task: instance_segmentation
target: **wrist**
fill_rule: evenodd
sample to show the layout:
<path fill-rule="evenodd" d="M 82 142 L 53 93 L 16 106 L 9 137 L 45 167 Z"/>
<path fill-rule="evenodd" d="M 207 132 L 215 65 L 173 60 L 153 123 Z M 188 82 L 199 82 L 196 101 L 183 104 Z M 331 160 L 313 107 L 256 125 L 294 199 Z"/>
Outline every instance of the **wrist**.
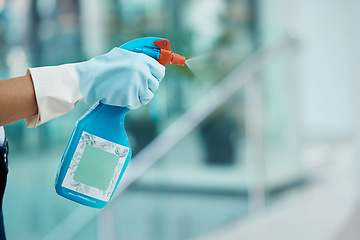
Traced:
<path fill-rule="evenodd" d="M 73 109 L 76 102 L 82 99 L 82 95 L 80 91 L 79 84 L 78 75 L 74 64 L 65 64 L 65 65 L 45 67 L 35 68 L 31 68 L 27 71 L 30 73 L 34 86 L 38 111 L 37 115 L 31 117 L 26 120 L 28 127 L 35 127 L 52 119 L 56 118 L 69 112 Z"/>

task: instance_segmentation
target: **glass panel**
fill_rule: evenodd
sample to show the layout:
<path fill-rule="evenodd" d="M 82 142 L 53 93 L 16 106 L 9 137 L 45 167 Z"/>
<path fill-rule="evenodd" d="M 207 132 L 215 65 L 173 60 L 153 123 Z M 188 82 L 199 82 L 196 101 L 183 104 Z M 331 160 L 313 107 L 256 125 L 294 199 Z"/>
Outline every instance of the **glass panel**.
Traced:
<path fill-rule="evenodd" d="M 257 49 L 261 43 L 257 12 L 257 1 L 237 0 L 172 0 L 134 1 L 114 0 L 100 1 L 88 0 L 48 1 L 39 0 L 16 3 L 20 1 L 5 1 L 6 8 L 0 8 L 0 78 L 6 78 L 24 74 L 29 66 L 54 65 L 85 60 L 135 38 L 146 36 L 163 36 L 170 40 L 173 51 L 188 58 L 188 67 L 167 66 L 165 78 L 151 103 L 127 114 L 125 123 L 134 156 L 205 95 Z M 247 110 L 246 93 L 243 89 L 218 109 L 125 192 L 114 205 L 116 236 L 120 239 L 185 239 L 196 236 L 248 215 L 250 207 L 249 191 L 253 185 L 248 156 L 249 146 L 246 114 Z M 26 129 L 24 122 L 19 122 L 5 126 L 10 145 L 10 171 L 4 203 L 4 210 L 8 239 L 41 239 L 80 205 L 60 197 L 55 193 L 54 184 L 57 168 L 74 124 L 89 107 L 79 102 L 72 112 L 33 129 Z M 296 152 L 296 115 L 292 112 L 293 104 L 289 99 L 292 94 L 291 76 L 288 72 L 288 56 L 275 62 L 258 76 L 261 95 L 261 112 L 263 117 L 260 122 L 265 168 L 265 182 L 270 194 L 268 200 L 274 200 L 272 193 L 295 182 L 301 177 Z M 73 238 L 88 239 L 97 235 L 97 223 L 93 220 Z"/>

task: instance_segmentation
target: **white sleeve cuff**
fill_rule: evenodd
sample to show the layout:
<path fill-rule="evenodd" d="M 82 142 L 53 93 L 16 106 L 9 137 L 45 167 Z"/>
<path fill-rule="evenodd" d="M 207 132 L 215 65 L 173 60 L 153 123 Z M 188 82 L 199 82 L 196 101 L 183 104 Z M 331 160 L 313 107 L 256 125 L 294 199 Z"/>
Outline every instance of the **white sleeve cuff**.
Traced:
<path fill-rule="evenodd" d="M 75 64 L 65 64 L 67 65 L 53 66 L 49 67 L 31 68 L 27 70 L 31 75 L 35 91 L 36 99 L 38 107 L 38 114 L 26 119 L 27 128 L 35 127 L 48 121 L 70 112 L 73 109 L 76 102 L 82 99 L 82 95 L 80 91 L 78 74 L 76 70 Z"/>
<path fill-rule="evenodd" d="M 2 146 L 5 140 L 5 134 L 4 129 L 1 125 L 0 128 L 0 148 Z"/>

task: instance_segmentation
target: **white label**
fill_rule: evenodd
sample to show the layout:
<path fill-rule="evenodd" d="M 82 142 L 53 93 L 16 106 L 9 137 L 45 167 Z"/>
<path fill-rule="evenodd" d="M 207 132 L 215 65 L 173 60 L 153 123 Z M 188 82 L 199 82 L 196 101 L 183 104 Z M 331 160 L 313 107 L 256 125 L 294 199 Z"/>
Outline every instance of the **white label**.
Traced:
<path fill-rule="evenodd" d="M 74 191 L 103 201 L 108 202 L 114 190 L 116 184 L 129 151 L 129 148 L 109 141 L 91 134 L 83 132 L 67 171 L 62 186 Z"/>

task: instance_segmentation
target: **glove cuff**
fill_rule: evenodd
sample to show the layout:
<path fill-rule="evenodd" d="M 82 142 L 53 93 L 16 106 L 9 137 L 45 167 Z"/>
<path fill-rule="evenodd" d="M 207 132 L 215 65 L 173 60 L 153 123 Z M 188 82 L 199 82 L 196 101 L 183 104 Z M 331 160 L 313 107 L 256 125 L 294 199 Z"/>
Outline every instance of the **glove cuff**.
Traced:
<path fill-rule="evenodd" d="M 28 69 L 28 74 L 31 74 L 32 80 L 33 81 L 38 109 L 38 114 L 26 119 L 27 128 L 35 127 L 48 121 L 70 112 L 74 107 L 77 101 L 81 100 L 83 97 L 80 91 L 78 74 L 76 70 L 75 64 L 65 64 L 65 65 L 45 67 L 33 68 Z"/>
<path fill-rule="evenodd" d="M 5 140 L 5 134 L 3 126 L 0 126 L 0 148 L 2 146 Z"/>

